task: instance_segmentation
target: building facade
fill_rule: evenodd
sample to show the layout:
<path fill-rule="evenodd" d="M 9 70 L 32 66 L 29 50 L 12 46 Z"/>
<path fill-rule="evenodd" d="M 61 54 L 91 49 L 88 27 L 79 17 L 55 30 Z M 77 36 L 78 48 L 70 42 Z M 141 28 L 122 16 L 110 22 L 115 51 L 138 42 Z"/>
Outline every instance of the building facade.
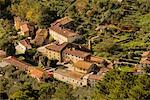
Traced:
<path fill-rule="evenodd" d="M 65 42 L 71 43 L 76 40 L 79 39 L 80 39 L 80 35 L 71 31 L 72 30 L 64 29 L 62 28 L 56 25 L 57 26 L 53 26 L 49 28 L 49 32 L 52 37 L 61 44 Z"/>
<path fill-rule="evenodd" d="M 80 87 L 88 85 L 87 84 L 87 78 L 88 77 L 84 76 L 85 75 L 74 71 L 73 71 L 61 69 L 57 69 L 54 73 L 54 78 L 56 78 L 56 79 L 64 82 L 70 84 L 74 86 Z"/>

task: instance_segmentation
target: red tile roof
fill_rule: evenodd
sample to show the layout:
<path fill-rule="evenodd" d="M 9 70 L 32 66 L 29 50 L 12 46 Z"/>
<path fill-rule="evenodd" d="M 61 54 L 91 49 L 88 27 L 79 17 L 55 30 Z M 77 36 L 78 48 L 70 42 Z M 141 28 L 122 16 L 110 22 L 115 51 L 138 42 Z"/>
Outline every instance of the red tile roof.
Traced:
<path fill-rule="evenodd" d="M 69 37 L 78 36 L 79 34 L 72 31 L 71 30 L 62 28 L 56 25 L 51 27 L 48 29 L 55 31 L 57 33 L 66 37 Z"/>
<path fill-rule="evenodd" d="M 20 43 L 26 47 L 27 49 L 31 49 L 32 48 L 28 39 L 23 39 L 25 40 L 21 40 Z"/>
<path fill-rule="evenodd" d="M 36 31 L 36 35 L 33 41 L 36 45 L 42 45 L 45 39 L 47 38 L 48 34 L 46 29 L 39 29 Z"/>
<path fill-rule="evenodd" d="M 15 57 L 11 56 L 8 57 L 3 59 L 3 61 L 4 61 L 12 65 L 20 68 L 27 69 L 33 65 L 31 65 L 23 61 L 19 60 Z"/>
<path fill-rule="evenodd" d="M 92 68 L 93 63 L 88 62 L 80 60 L 81 61 L 77 61 L 74 65 L 74 67 L 85 69 L 88 70 L 91 66 Z"/>
<path fill-rule="evenodd" d="M 44 75 L 44 71 L 41 69 L 36 68 L 32 67 L 28 69 L 30 75 L 35 78 L 39 78 L 39 79 L 43 77 Z"/>
<path fill-rule="evenodd" d="M 104 59 L 100 57 L 96 56 L 91 56 L 90 62 L 91 60 L 91 62 L 102 63 L 104 62 Z"/>
<path fill-rule="evenodd" d="M 90 55 L 90 53 L 78 50 L 72 50 L 67 48 L 67 50 L 66 48 L 63 52 L 67 54 L 79 57 L 84 58 Z"/>
<path fill-rule="evenodd" d="M 68 16 L 64 17 L 55 21 L 55 22 L 50 25 L 53 26 L 57 24 L 62 25 L 64 25 L 72 21 L 73 20 L 69 17 Z"/>
<path fill-rule="evenodd" d="M 48 49 L 53 51 L 60 52 L 66 47 L 68 43 L 58 44 L 53 43 L 45 47 Z"/>

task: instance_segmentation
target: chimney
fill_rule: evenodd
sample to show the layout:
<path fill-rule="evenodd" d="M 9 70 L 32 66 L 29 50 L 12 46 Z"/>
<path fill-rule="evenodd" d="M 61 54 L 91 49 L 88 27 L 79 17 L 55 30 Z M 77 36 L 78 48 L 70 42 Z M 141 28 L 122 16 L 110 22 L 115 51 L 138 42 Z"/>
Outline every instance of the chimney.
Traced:
<path fill-rule="evenodd" d="M 92 44 L 90 38 L 88 41 L 88 48 L 91 52 L 92 50 Z"/>

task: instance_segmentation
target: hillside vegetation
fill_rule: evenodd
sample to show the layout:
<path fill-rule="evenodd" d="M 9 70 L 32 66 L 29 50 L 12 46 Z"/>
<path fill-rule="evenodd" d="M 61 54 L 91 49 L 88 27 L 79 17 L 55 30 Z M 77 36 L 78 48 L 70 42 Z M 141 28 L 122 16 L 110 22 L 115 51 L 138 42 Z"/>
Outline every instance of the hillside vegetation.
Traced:
<path fill-rule="evenodd" d="M 84 39 L 82 43 L 87 44 L 86 40 L 94 36 L 100 36 L 94 40 L 93 45 L 93 54 L 97 55 L 112 59 L 112 60 L 120 58 L 120 59 L 131 60 L 131 59 L 135 62 L 139 61 L 139 57 L 142 51 L 150 50 L 149 44 L 150 30 L 150 0 L 122 0 L 122 2 L 118 2 L 118 0 L 6 0 L 8 3 L 4 4 L 4 0 L 1 0 L 2 13 L 4 18 L 8 18 L 8 16 L 10 20 L 13 16 L 19 16 L 34 23 L 39 27 L 49 27 L 51 23 L 55 21 L 55 20 L 64 16 L 69 16 L 74 19 L 74 22 L 68 27 L 78 32 L 83 35 Z M 7 14 L 2 12 L 8 12 Z M 105 27 L 106 28 L 102 28 L 102 26 Z"/>
<path fill-rule="evenodd" d="M 89 39 L 96 36 L 92 43 L 92 48 L 93 54 L 99 56 L 104 57 L 111 60 L 111 61 L 116 60 L 129 61 L 127 62 L 139 63 L 141 52 L 150 50 L 150 0 L 86 0 L 0 0 L 0 48 L 6 51 L 10 55 L 14 55 L 15 49 L 14 44 L 16 33 L 17 33 L 13 25 L 13 16 L 19 16 L 23 19 L 31 22 L 35 24 L 36 28 L 46 28 L 50 27 L 50 24 L 56 20 L 65 16 L 71 17 L 74 21 L 68 27 L 76 32 L 80 33 L 83 37 L 83 41 L 80 42 L 81 45 L 87 45 Z M 52 79 L 46 83 L 39 83 L 34 79 L 28 76 L 24 71 L 16 70 L 13 66 L 9 66 L 5 68 L 0 68 L 0 70 L 5 77 L 0 77 L 0 99 L 2 97 L 9 98 L 13 100 L 49 100 L 46 98 L 51 98 L 55 100 L 107 100 L 122 100 L 126 99 L 131 100 L 146 100 L 150 99 L 150 79 L 148 73 L 145 72 L 144 74 L 134 75 L 127 71 L 130 69 L 124 68 L 124 72 L 118 68 L 114 69 L 106 75 L 103 81 L 98 82 L 95 87 L 86 87 L 73 89 L 72 86 L 66 84 Z M 20 39 L 23 37 L 19 37 Z"/>

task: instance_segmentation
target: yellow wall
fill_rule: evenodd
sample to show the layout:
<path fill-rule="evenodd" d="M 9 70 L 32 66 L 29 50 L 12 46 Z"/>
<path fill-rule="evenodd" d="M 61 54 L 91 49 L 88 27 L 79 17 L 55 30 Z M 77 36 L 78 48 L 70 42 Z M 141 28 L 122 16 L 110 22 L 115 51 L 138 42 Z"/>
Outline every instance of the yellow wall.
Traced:
<path fill-rule="evenodd" d="M 77 39 L 81 37 L 80 36 L 68 37 L 66 37 L 50 29 L 49 32 L 52 37 L 61 44 L 65 42 L 67 42 L 71 43 Z"/>
<path fill-rule="evenodd" d="M 84 59 L 79 57 L 67 54 L 64 53 L 63 56 L 64 60 L 66 58 L 71 60 L 71 61 L 75 63 L 80 60 L 84 60 Z"/>
<path fill-rule="evenodd" d="M 61 53 L 49 50 L 46 50 L 46 52 L 48 59 L 53 59 L 60 60 L 61 55 L 59 54 Z"/>

